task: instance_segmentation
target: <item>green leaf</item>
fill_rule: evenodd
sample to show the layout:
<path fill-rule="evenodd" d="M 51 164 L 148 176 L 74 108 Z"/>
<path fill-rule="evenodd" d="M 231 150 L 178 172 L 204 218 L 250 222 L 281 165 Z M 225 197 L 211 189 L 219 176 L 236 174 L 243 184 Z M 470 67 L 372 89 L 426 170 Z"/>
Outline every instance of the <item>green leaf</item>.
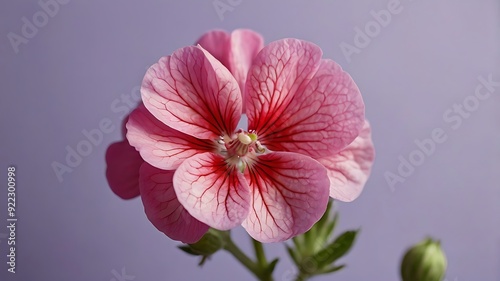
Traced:
<path fill-rule="evenodd" d="M 318 222 L 313 226 L 319 229 L 323 229 L 326 223 L 329 221 L 330 217 L 330 212 L 332 205 L 333 201 L 331 199 L 328 203 L 327 208 L 325 212 Z"/>
<path fill-rule="evenodd" d="M 277 258 L 275 259 L 269 263 L 266 269 L 264 270 L 265 274 L 271 276 L 276 266 L 279 261 L 279 258 Z"/>
<path fill-rule="evenodd" d="M 319 237 L 323 238 L 326 241 L 328 241 L 333 232 L 338 221 L 339 216 L 338 213 L 335 213 L 335 214 L 332 221 L 329 222 L 322 228 L 320 234 L 319 232 Z"/>
<path fill-rule="evenodd" d="M 342 265 L 338 266 L 331 266 L 326 268 L 319 271 L 318 274 L 326 274 L 338 271 L 344 268 L 345 266 L 346 265 Z"/>
<path fill-rule="evenodd" d="M 183 246 L 178 246 L 178 248 L 186 253 L 191 255 L 198 256 L 203 255 L 193 250 L 190 246 L 186 245 L 181 245 Z"/>
<path fill-rule="evenodd" d="M 317 253 L 312 256 L 319 268 L 323 268 L 333 263 L 340 258 L 347 254 L 353 245 L 358 231 L 347 231 L 342 234 L 338 237 L 324 249 Z"/>
<path fill-rule="evenodd" d="M 315 253 L 317 249 L 317 248 L 321 248 L 321 243 L 316 243 L 319 242 L 317 234 L 317 228 L 313 226 L 310 230 L 303 234 L 304 241 L 301 254 L 303 255 L 301 256 L 309 256 Z"/>
<path fill-rule="evenodd" d="M 198 266 L 202 267 L 207 260 L 208 260 L 209 256 L 203 256 L 198 265 Z"/>

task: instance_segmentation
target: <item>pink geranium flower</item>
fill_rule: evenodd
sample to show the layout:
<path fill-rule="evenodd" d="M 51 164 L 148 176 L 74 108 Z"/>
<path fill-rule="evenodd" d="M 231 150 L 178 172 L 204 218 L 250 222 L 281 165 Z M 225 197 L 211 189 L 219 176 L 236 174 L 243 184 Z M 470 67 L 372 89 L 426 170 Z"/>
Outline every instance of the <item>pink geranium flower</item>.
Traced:
<path fill-rule="evenodd" d="M 157 228 L 171 238 L 186 243 L 193 243 L 199 240 L 208 229 L 207 225 L 201 223 L 192 217 L 183 207 L 177 199 L 171 185 L 173 173 L 156 169 L 161 176 L 156 177 L 158 188 L 150 190 L 151 184 L 147 185 L 143 175 L 140 182 L 140 168 L 151 173 L 155 172 L 155 168 L 146 163 L 134 147 L 133 148 L 126 139 L 109 146 L 106 153 L 106 161 L 107 165 L 106 176 L 111 189 L 115 194 L 123 199 L 131 199 L 143 194 L 142 198 L 147 216 Z M 244 85 L 251 62 L 255 56 L 263 47 L 263 39 L 259 34 L 250 30 L 240 29 L 234 31 L 230 34 L 224 31 L 216 30 L 205 33 L 196 43 L 202 46 L 229 69 L 239 84 Z M 122 129 L 125 138 L 126 131 L 125 124 L 128 120 L 127 116 Z"/>
<path fill-rule="evenodd" d="M 241 224 L 253 238 L 262 242 L 282 241 L 307 231 L 324 213 L 329 196 L 345 201 L 352 201 L 359 195 L 369 175 L 374 154 L 369 125 L 364 119 L 364 105 L 358 89 L 350 77 L 334 61 L 322 59 L 322 51 L 314 44 L 294 39 L 286 39 L 271 43 L 259 52 L 262 42 L 261 37 L 249 31 L 237 31 L 229 35 L 222 32 L 207 33 L 200 41 L 210 52 L 200 46 L 185 47 L 162 59 L 148 70 L 142 85 L 143 104 L 129 116 L 127 139 L 140 153 L 142 160 L 134 155 L 134 164 L 127 167 L 136 171 L 140 165 L 138 185 L 147 216 L 156 227 L 173 239 L 189 242 L 197 241 L 210 226 L 225 231 Z M 107 175 L 114 192 L 118 194 L 112 183 L 127 190 L 136 190 L 137 179 L 117 180 L 117 174 Z M 119 162 L 123 169 L 127 161 L 116 151 L 127 151 L 127 145 L 108 149 L 108 173 L 111 162 Z M 248 118 L 248 130 L 236 129 L 245 107 Z M 215 42 L 226 42 L 226 48 L 216 48 Z M 123 198 L 133 197 L 134 192 L 123 192 Z"/>

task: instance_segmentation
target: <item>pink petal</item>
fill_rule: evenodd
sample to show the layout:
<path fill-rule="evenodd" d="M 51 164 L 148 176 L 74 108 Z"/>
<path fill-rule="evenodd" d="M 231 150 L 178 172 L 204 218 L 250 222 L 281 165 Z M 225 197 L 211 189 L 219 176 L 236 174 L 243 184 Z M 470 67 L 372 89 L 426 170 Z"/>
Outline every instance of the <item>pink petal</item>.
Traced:
<path fill-rule="evenodd" d="M 106 161 L 107 165 L 106 172 L 106 176 L 111 189 L 116 195 L 123 199 L 131 199 L 137 197 L 139 194 L 139 185 L 138 181 L 139 175 L 139 169 L 144 161 L 136 150 L 126 140 L 124 141 L 114 143 L 109 146 L 106 152 Z"/>
<path fill-rule="evenodd" d="M 121 130 L 122 136 L 125 140 L 126 137 L 127 129 L 126 130 L 126 125 L 128 121 L 130 114 L 126 116 L 122 121 L 121 126 Z"/>
<path fill-rule="evenodd" d="M 249 166 L 249 171 L 247 175 L 247 179 L 253 192 L 253 196 L 251 204 L 251 210 L 247 218 L 242 225 L 254 239 L 263 242 L 280 242 L 305 232 L 311 228 L 325 212 L 329 196 L 329 181 L 326 170 L 320 163 L 309 157 L 295 153 L 283 152 L 273 152 L 258 157 L 255 163 Z"/>
<path fill-rule="evenodd" d="M 188 243 L 192 243 L 196 242 L 208 231 L 209 227 L 191 216 L 178 201 L 174 190 L 172 182 L 174 171 L 160 170 L 144 162 L 140 169 L 140 186 L 141 196 L 144 206 L 145 212 L 148 218 L 156 228 L 172 239 Z"/>
<path fill-rule="evenodd" d="M 253 60 L 261 49 L 264 47 L 264 40 L 260 34 L 248 29 L 237 29 L 230 34 L 221 30 L 214 30 L 206 33 L 196 42 L 209 52 L 226 67 L 231 72 L 238 82 L 238 83 L 242 92 L 245 88 L 245 84 L 247 75 Z"/>
<path fill-rule="evenodd" d="M 214 139 L 222 135 L 232 135 L 241 116 L 242 101 L 241 93 L 235 79 L 225 67 L 209 53 L 200 47 L 190 46 L 175 51 L 171 56 L 161 58 L 159 62 L 151 67 L 147 72 L 144 78 L 141 91 L 144 104 L 153 115 L 169 127 L 192 136 L 203 139 Z"/>
<path fill-rule="evenodd" d="M 245 97 L 244 93 L 246 89 L 245 85 L 248 73 L 253 60 L 259 52 L 264 46 L 264 41 L 261 35 L 251 30 L 243 29 L 239 29 L 231 32 L 231 54 L 229 58 L 229 64 L 228 68 L 237 80 L 241 90 L 243 98 L 243 111 L 244 113 L 246 104 L 244 101 Z"/>
<path fill-rule="evenodd" d="M 249 211 L 250 195 L 249 187 L 242 174 L 235 168 L 229 166 L 221 156 L 209 152 L 194 156 L 184 161 L 175 172 L 174 179 L 174 187 L 178 198 L 181 203 L 189 212 L 192 216 L 214 228 L 221 230 L 227 230 L 239 225 L 247 216 Z"/>
<path fill-rule="evenodd" d="M 262 144 L 271 150 L 296 152 L 317 158 L 339 152 L 356 138 L 363 125 L 364 119 L 364 105 L 359 90 L 349 75 L 341 69 L 339 65 L 330 60 L 321 59 L 322 53 L 319 47 L 311 43 L 294 39 L 284 39 L 270 44 L 263 49 L 256 58 L 250 70 L 247 85 L 247 113 L 249 121 L 249 130 L 256 130 Z"/>
<path fill-rule="evenodd" d="M 201 140 L 175 130 L 167 126 L 154 117 L 144 106 L 140 106 L 130 114 L 127 126 L 127 138 L 132 145 L 139 151 L 143 159 L 155 167 L 165 170 L 174 170 L 186 159 L 198 153 L 214 150 L 216 145 L 213 141 Z"/>
<path fill-rule="evenodd" d="M 213 30 L 204 34 L 194 45 L 199 45 L 213 55 L 215 59 L 219 60 L 225 67 L 229 69 L 229 56 L 231 47 L 230 40 L 231 37 L 230 34 L 222 30 Z"/>
<path fill-rule="evenodd" d="M 372 165 L 375 157 L 375 152 L 371 137 L 371 129 L 369 123 L 365 120 L 365 124 L 359 136 L 349 145 L 345 149 L 334 156 L 321 158 L 317 160 L 327 168 L 330 181 L 330 196 L 335 199 L 346 202 L 350 202 L 356 199 L 360 194 L 370 174 Z"/>

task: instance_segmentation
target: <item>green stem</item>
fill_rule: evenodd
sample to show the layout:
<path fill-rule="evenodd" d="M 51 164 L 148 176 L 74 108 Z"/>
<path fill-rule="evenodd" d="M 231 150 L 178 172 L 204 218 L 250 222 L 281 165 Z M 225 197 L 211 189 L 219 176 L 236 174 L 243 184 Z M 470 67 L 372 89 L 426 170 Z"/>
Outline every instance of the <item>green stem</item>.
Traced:
<path fill-rule="evenodd" d="M 254 248 L 258 264 L 259 264 L 261 268 L 266 268 L 268 265 L 264 250 L 262 243 L 252 238 L 252 241 Z"/>
<path fill-rule="evenodd" d="M 265 265 L 262 265 L 260 261 L 257 263 L 248 257 L 231 239 L 229 231 L 218 231 L 221 237 L 224 241 L 224 249 L 230 253 L 243 265 L 251 272 L 261 281 L 273 281 L 272 275 L 266 273 L 267 261 Z M 264 253 L 262 247 L 262 254 Z M 265 256 L 264 259 L 265 262 Z"/>
<path fill-rule="evenodd" d="M 257 276 L 261 275 L 260 274 L 259 269 L 256 263 L 250 259 L 247 255 L 238 248 L 237 245 L 232 242 L 232 240 L 226 240 L 225 243 L 224 249 L 230 253 L 242 264 L 253 273 Z"/>

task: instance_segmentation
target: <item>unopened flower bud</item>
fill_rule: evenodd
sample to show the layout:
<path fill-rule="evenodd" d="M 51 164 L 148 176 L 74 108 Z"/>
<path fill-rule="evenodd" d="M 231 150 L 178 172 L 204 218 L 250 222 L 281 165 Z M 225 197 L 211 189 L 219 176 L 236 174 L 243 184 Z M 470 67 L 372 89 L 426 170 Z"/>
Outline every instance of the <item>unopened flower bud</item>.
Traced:
<path fill-rule="evenodd" d="M 213 254 L 219 250 L 222 249 L 223 246 L 221 238 L 216 234 L 215 234 L 210 231 L 208 231 L 199 241 L 193 244 L 189 244 L 189 246 L 193 252 L 197 253 L 204 256 L 209 256 Z"/>
<path fill-rule="evenodd" d="M 440 246 L 440 242 L 428 238 L 408 250 L 403 259 L 401 266 L 402 281 L 442 281 L 445 275 L 447 265 L 447 261 L 445 255 Z"/>

